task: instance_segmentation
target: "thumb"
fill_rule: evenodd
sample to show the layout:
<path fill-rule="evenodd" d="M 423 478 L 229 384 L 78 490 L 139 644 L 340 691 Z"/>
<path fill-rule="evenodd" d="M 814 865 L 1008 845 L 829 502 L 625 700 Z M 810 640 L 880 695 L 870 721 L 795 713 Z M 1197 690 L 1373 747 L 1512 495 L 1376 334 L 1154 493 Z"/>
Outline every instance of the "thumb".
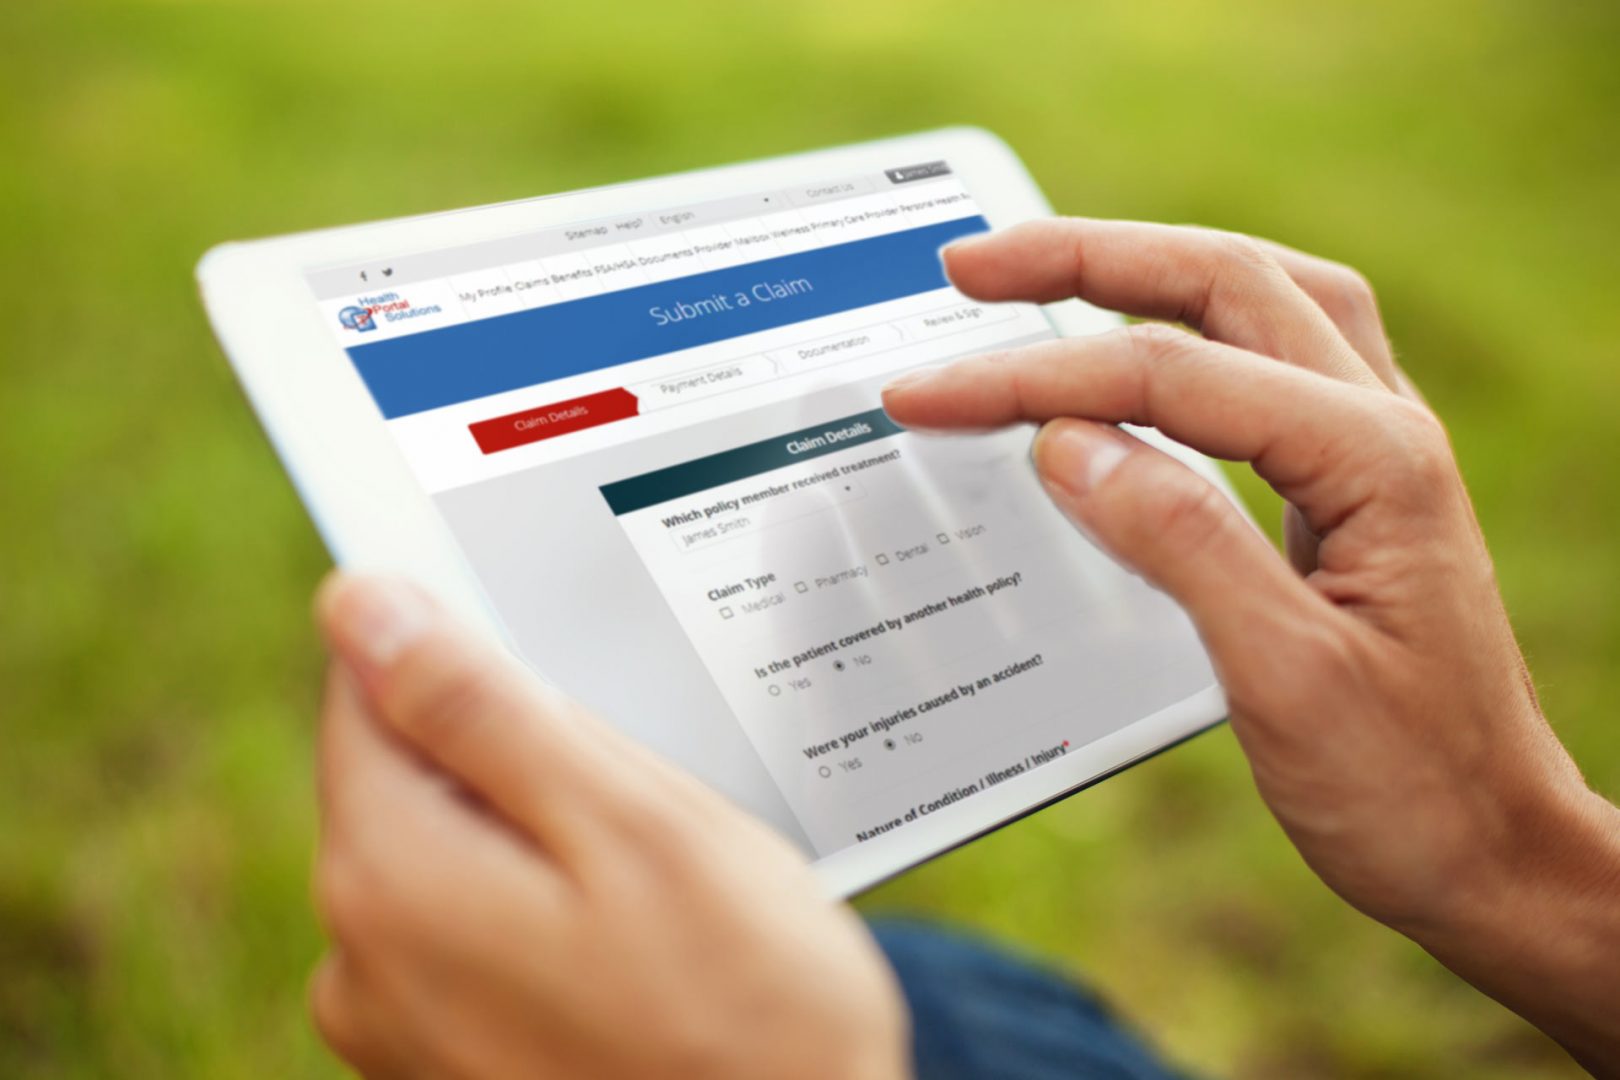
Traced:
<path fill-rule="evenodd" d="M 1177 460 L 1110 425 L 1066 417 L 1044 424 L 1031 451 L 1039 477 L 1058 507 L 1104 550 L 1181 604 L 1193 620 L 1225 679 L 1255 653 L 1255 638 L 1278 635 L 1314 605 L 1329 606 L 1286 565 L 1270 545 L 1219 489 Z"/>
<path fill-rule="evenodd" d="M 615 771 L 623 768 L 614 752 L 619 740 L 580 708 L 533 677 L 501 649 L 459 624 L 422 590 L 406 582 L 336 574 L 324 583 L 317 599 L 317 618 L 334 653 L 355 673 L 376 715 L 413 750 L 536 836 L 561 848 L 583 823 L 614 805 Z"/>

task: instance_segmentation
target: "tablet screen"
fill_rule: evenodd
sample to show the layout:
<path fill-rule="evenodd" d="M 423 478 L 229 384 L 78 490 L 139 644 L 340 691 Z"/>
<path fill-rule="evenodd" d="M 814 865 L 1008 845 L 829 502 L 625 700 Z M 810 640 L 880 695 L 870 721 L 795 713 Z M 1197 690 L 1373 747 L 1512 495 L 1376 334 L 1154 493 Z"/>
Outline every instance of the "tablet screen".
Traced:
<path fill-rule="evenodd" d="M 1211 686 L 1213 673 L 1179 609 L 1095 551 L 1051 506 L 1028 467 L 1029 428 L 955 439 L 901 431 L 880 409 L 878 387 L 905 368 L 1054 336 L 1039 307 L 975 303 L 948 286 L 936 252 L 945 243 L 988 226 L 948 161 L 932 161 L 697 204 L 671 206 L 307 274 L 318 303 L 414 474 L 433 499 L 519 649 L 541 671 L 761 814 L 818 856 L 905 830 Z"/>

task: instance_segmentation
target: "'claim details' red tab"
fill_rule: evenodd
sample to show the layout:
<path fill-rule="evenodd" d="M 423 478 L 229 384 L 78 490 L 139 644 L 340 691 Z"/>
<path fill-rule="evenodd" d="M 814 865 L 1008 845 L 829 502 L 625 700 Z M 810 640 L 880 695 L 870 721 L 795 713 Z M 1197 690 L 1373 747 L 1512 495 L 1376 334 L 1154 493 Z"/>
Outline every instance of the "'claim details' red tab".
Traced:
<path fill-rule="evenodd" d="M 489 454 L 638 415 L 638 402 L 635 396 L 622 387 L 609 390 L 473 423 L 469 429 L 483 453 Z"/>

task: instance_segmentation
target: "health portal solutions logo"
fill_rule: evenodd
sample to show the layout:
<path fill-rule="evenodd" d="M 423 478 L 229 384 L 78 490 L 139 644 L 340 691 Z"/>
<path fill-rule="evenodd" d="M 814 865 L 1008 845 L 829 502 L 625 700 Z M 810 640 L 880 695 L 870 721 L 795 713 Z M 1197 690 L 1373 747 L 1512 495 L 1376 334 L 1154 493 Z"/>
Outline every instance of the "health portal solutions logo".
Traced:
<path fill-rule="evenodd" d="M 340 322 L 345 328 L 361 332 L 367 332 L 377 330 L 377 324 L 371 310 L 367 308 L 351 305 L 340 310 L 338 314 Z"/>
<path fill-rule="evenodd" d="M 391 291 L 385 293 L 355 297 L 356 303 L 342 308 L 338 313 L 339 322 L 347 329 L 359 332 L 368 332 L 376 330 L 381 322 L 393 323 L 443 313 L 443 308 L 437 304 L 414 305 L 397 292 Z"/>

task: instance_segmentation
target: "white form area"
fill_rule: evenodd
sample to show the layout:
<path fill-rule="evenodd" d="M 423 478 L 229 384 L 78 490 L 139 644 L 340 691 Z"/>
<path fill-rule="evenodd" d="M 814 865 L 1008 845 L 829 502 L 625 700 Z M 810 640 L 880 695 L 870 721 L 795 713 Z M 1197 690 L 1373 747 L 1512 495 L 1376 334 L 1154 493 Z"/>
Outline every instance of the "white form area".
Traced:
<path fill-rule="evenodd" d="M 823 855 L 913 822 L 1041 766 L 1207 684 L 1209 670 L 1177 607 L 1085 544 L 1055 511 L 1027 468 L 1027 429 L 971 441 L 890 435 L 625 513 L 618 520 L 808 836 Z"/>

